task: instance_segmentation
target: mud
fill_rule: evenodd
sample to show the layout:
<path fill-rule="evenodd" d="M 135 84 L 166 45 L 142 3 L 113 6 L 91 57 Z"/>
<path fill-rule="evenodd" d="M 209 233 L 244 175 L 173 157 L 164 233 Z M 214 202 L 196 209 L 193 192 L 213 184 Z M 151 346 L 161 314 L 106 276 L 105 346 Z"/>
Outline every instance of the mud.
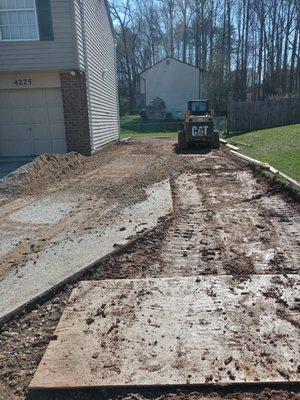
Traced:
<path fill-rule="evenodd" d="M 300 222 L 298 206 L 287 202 L 280 194 L 271 194 L 264 182 L 254 179 L 250 171 L 230 169 L 226 172 L 213 172 L 181 174 L 179 178 L 173 180 L 173 190 L 176 207 L 173 223 L 169 226 L 153 240 L 146 240 L 141 251 L 137 249 L 134 253 L 126 254 L 112 261 L 112 268 L 107 270 L 107 278 L 116 273 L 122 277 L 157 277 L 217 274 L 233 275 L 242 278 L 254 274 L 298 274 L 300 262 L 299 242 Z M 206 169 L 204 163 L 200 169 Z"/>
<path fill-rule="evenodd" d="M 123 253 L 110 258 L 84 279 L 111 279 L 186 275 L 223 274 L 235 275 L 237 284 L 251 274 L 292 274 L 299 273 L 299 207 L 281 193 L 273 192 L 272 187 L 262 178 L 253 175 L 250 169 L 220 152 L 189 156 L 174 155 L 172 141 L 147 141 L 112 146 L 76 167 L 65 179 L 59 177 L 53 182 L 32 191 L 30 195 L 38 197 L 42 194 L 54 193 L 64 197 L 78 195 L 91 196 L 91 200 L 81 208 L 83 228 L 91 224 L 96 227 L 99 222 L 98 198 L 104 198 L 106 202 L 115 201 L 123 204 L 134 203 L 143 196 L 142 188 L 170 176 L 172 180 L 175 209 L 173 220 L 155 230 Z M 3 327 L 0 338 L 0 399 L 22 400 L 28 397 L 27 389 L 39 362 L 52 336 L 74 284 L 67 287 L 48 301 Z M 158 398 L 162 400 L 216 399 L 235 400 L 275 400 L 300 399 L 293 392 L 294 388 L 274 391 L 270 389 L 259 388 L 256 393 L 246 388 L 226 393 L 221 389 L 214 394 L 199 389 L 196 393 L 185 393 L 170 391 L 161 395 L 155 391 L 128 397 L 123 393 L 119 397 L 128 400 L 140 400 Z M 66 395 L 63 399 L 99 399 L 99 394 L 89 395 L 79 393 Z M 24 187 L 12 200 L 28 196 L 29 190 Z M 279 312 L 284 318 L 288 317 L 282 304 Z M 280 293 L 265 293 L 276 297 L 280 303 Z M 180 194 L 182 190 L 188 194 L 185 198 Z M 110 398 L 117 398 L 119 394 L 113 393 Z M 29 248 L 35 241 L 29 239 Z M 54 392 L 50 398 L 56 400 Z"/>

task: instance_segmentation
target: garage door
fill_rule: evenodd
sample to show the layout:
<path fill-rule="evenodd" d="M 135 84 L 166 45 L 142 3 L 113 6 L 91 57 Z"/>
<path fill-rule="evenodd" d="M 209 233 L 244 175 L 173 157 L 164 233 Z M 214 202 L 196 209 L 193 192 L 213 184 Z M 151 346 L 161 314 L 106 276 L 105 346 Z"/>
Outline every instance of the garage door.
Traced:
<path fill-rule="evenodd" d="M 67 152 L 66 143 L 63 108 L 62 97 L 60 88 L 47 88 L 45 89 L 30 89 L 8 90 L 0 90 L 0 156 L 32 156 L 44 153 L 62 153 Z"/>

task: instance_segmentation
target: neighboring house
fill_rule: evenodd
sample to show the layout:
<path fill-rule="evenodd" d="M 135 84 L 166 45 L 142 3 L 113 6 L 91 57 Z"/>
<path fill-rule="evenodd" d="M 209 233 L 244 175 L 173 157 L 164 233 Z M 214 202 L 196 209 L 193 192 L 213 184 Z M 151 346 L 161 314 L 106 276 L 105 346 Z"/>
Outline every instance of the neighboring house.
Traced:
<path fill-rule="evenodd" d="M 112 24 L 106 0 L 0 0 L 0 156 L 26 156 L 42 154 L 46 152 L 59 153 L 74 151 L 87 155 L 108 143 L 119 138 L 119 122 L 115 44 Z"/>
<path fill-rule="evenodd" d="M 140 74 L 140 90 L 143 98 L 144 106 L 148 114 L 148 118 L 153 119 L 158 117 L 157 113 L 153 112 L 152 102 L 156 99 L 161 99 L 165 105 L 165 112 L 159 112 L 161 119 L 167 118 L 178 119 L 182 119 L 187 106 L 187 101 L 197 99 L 203 97 L 203 72 L 205 71 L 194 66 L 172 58 L 165 58 Z"/>

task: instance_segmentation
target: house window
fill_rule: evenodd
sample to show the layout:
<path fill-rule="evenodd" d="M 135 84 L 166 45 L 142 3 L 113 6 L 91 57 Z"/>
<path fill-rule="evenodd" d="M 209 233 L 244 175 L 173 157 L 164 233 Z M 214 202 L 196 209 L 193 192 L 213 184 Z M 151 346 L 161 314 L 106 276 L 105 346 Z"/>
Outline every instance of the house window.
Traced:
<path fill-rule="evenodd" d="M 35 0 L 0 0 L 0 41 L 36 40 L 40 39 L 39 38 L 37 16 L 36 5 Z"/>

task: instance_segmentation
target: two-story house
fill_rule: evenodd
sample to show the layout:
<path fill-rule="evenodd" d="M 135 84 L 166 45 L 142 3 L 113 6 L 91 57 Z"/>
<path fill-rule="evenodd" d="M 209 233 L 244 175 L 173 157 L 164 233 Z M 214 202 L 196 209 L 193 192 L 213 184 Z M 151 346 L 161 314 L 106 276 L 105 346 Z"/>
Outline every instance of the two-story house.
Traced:
<path fill-rule="evenodd" d="M 173 58 L 167 57 L 148 68 L 140 74 L 140 85 L 141 101 L 149 119 L 169 119 L 182 120 L 187 107 L 187 101 L 203 98 L 204 94 L 204 70 L 195 66 Z M 151 110 L 153 101 L 161 100 L 164 106 L 164 110 Z"/>
<path fill-rule="evenodd" d="M 59 153 L 74 151 L 87 155 L 108 143 L 119 138 L 119 118 L 115 43 L 111 18 L 106 0 L 0 0 L 0 156 L 25 156 L 38 155 L 46 152 Z"/>

